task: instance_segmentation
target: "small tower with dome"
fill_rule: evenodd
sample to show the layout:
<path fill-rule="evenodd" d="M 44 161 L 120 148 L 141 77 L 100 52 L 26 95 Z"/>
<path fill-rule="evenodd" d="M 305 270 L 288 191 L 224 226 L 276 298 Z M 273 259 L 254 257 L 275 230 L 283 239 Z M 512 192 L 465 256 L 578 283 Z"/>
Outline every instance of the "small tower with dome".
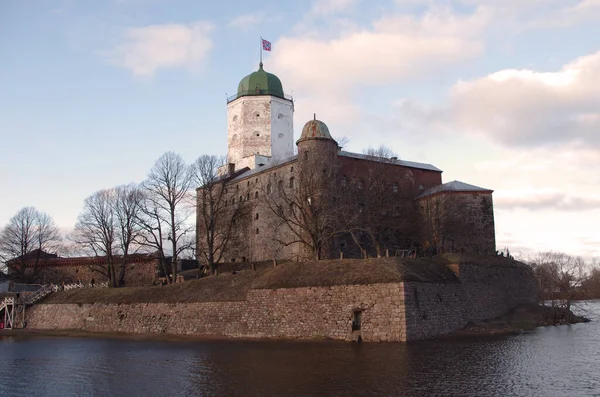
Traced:
<path fill-rule="evenodd" d="M 229 164 L 234 164 L 234 169 L 238 170 L 247 167 L 251 169 L 293 156 L 293 119 L 294 105 L 292 99 L 284 93 L 282 83 L 276 75 L 265 71 L 261 62 L 257 71 L 246 76 L 240 81 L 236 95 L 228 98 L 228 153 L 227 158 Z"/>

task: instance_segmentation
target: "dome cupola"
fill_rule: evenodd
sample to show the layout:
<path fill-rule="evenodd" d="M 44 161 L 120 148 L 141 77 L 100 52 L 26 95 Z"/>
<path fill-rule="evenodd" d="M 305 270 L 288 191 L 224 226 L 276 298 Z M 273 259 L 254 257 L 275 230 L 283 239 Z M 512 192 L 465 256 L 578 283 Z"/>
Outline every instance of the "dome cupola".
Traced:
<path fill-rule="evenodd" d="M 296 143 L 299 143 L 306 140 L 328 140 L 335 141 L 330 134 L 329 130 L 327 126 L 323 121 L 317 120 L 315 115 L 314 119 L 307 122 L 303 127 L 301 136 Z"/>
<path fill-rule="evenodd" d="M 256 95 L 269 95 L 281 98 L 286 99 L 284 93 L 281 81 L 276 75 L 266 72 L 263 68 L 263 63 L 261 62 L 258 70 L 244 77 L 239 84 L 237 94 L 235 99 L 245 96 Z"/>

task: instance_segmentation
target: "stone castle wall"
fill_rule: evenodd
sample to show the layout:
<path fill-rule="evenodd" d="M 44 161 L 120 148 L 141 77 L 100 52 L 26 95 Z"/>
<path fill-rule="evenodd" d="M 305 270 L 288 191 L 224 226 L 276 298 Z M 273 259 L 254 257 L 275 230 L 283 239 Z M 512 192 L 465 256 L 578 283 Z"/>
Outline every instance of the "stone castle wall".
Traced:
<path fill-rule="evenodd" d="M 462 264 L 449 266 L 459 277 L 452 282 L 402 282 L 361 285 L 268 289 L 250 290 L 244 300 L 222 302 L 103 304 L 37 304 L 28 311 L 28 327 L 38 329 L 72 329 L 101 332 L 155 333 L 253 338 L 315 339 L 355 340 L 359 334 L 364 341 L 401 341 L 425 339 L 463 328 L 468 322 L 489 319 L 503 314 L 518 304 L 536 302 L 536 292 L 534 278 L 526 266 L 518 263 L 513 267 L 505 266 Z M 361 316 L 361 331 L 352 331 L 352 320 L 358 310 Z"/>
<path fill-rule="evenodd" d="M 244 301 L 184 303 L 84 304 L 39 304 L 32 307 L 27 314 L 28 328 L 41 329 L 73 329 L 98 332 L 117 332 L 186 335 L 202 335 L 253 338 L 319 339 L 351 340 L 353 336 L 351 324 L 355 310 L 362 310 L 362 322 L 361 337 L 366 341 L 405 341 L 402 283 L 383 284 L 298 288 L 270 290 L 252 290 Z"/>

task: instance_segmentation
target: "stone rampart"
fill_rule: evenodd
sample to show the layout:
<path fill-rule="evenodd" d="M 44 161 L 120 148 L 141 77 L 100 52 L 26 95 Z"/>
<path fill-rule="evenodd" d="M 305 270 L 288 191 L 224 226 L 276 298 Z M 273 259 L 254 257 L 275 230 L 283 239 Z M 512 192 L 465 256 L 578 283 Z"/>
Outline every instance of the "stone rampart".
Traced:
<path fill-rule="evenodd" d="M 490 319 L 503 314 L 518 304 L 536 302 L 536 292 L 534 278 L 526 266 L 515 262 L 511 265 L 487 265 L 464 263 L 449 266 L 457 276 L 443 281 L 431 276 L 429 280 L 349 285 L 261 289 L 251 289 L 237 300 L 215 302 L 205 301 L 188 303 L 72 304 L 37 304 L 28 311 L 28 327 L 38 329 L 71 329 L 99 332 L 115 332 L 236 337 L 247 338 L 320 339 L 355 340 L 360 335 L 363 341 L 400 341 L 424 339 L 462 329 L 468 322 Z"/>
<path fill-rule="evenodd" d="M 37 304 L 28 311 L 28 327 L 38 329 L 73 329 L 98 332 L 159 333 L 181 335 L 202 335 L 253 338 L 323 339 L 352 340 L 352 322 L 355 311 L 361 311 L 361 338 L 366 341 L 405 341 L 402 283 L 383 284 L 297 288 L 270 290 L 251 290 L 244 301 L 183 303 L 83 304 Z"/>

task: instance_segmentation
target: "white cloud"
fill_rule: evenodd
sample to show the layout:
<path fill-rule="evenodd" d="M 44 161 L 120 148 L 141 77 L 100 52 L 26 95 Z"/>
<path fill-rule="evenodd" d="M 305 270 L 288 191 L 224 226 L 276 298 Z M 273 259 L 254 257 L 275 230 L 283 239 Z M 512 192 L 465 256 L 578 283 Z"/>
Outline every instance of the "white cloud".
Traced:
<path fill-rule="evenodd" d="M 298 95 L 312 98 L 327 97 L 329 106 L 350 107 L 353 95 L 358 95 L 363 88 L 378 86 L 404 81 L 410 77 L 441 69 L 453 63 L 473 57 L 480 53 L 483 47 L 480 34 L 490 16 L 484 9 L 478 10 L 471 14 L 456 14 L 448 9 L 432 9 L 420 16 L 408 15 L 389 15 L 373 21 L 370 28 L 358 28 L 350 22 L 343 24 L 344 28 L 332 38 L 327 39 L 317 31 L 290 37 L 283 37 L 275 44 L 276 48 L 268 62 L 289 88 L 295 89 Z"/>
<path fill-rule="evenodd" d="M 257 13 L 254 13 L 241 15 L 237 16 L 229 21 L 227 25 L 230 28 L 244 30 L 250 29 L 254 27 L 260 23 L 265 20 L 265 15 L 262 11 Z"/>
<path fill-rule="evenodd" d="M 313 14 L 321 15 L 325 16 L 326 15 L 343 12 L 347 10 L 358 3 L 359 0 L 316 0 L 313 5 L 311 10 Z"/>
<path fill-rule="evenodd" d="M 210 34 L 214 27 L 210 22 L 200 21 L 195 23 L 183 24 L 153 25 L 144 27 L 128 28 L 124 35 L 124 43 L 117 45 L 108 55 L 110 61 L 132 71 L 136 76 L 149 77 L 153 76 L 157 70 L 176 67 L 185 67 L 193 69 L 203 62 L 212 48 L 213 44 Z"/>
<path fill-rule="evenodd" d="M 506 145 L 525 146 L 563 145 L 569 143 L 600 148 L 600 87 L 600 52 L 574 60 L 556 72 L 541 72 L 530 70 L 503 70 L 481 78 L 457 83 L 452 89 L 449 108 L 444 116 L 450 120 L 453 128 L 483 134 Z"/>

